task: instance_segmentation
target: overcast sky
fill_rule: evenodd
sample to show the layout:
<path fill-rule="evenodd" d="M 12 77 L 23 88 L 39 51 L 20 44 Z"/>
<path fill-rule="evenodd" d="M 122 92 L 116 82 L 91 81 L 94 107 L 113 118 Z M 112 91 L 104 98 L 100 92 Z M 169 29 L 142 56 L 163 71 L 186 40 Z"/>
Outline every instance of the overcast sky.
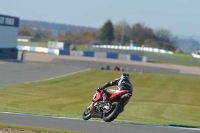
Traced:
<path fill-rule="evenodd" d="M 171 31 L 173 35 L 186 35 L 191 36 L 196 35 L 200 36 L 200 0 L 0 0 L 0 14 L 20 17 L 20 19 L 44 21 L 58 23 L 74 25 L 81 26 L 87 26 L 91 27 L 100 28 L 109 18 L 113 24 L 118 23 L 124 19 L 131 25 L 138 22 L 146 24 L 145 25 L 155 29 L 163 28 Z"/>

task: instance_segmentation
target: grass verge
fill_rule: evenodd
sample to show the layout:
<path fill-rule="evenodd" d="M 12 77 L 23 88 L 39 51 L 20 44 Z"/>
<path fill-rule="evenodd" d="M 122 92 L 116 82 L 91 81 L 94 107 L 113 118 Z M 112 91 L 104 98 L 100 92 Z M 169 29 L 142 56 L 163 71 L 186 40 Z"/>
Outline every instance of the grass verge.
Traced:
<path fill-rule="evenodd" d="M 84 132 L 75 131 L 63 130 L 56 129 L 46 128 L 40 128 L 36 127 L 22 126 L 16 125 L 6 124 L 0 123 L 0 131 L 7 132 L 12 133 L 10 132 L 19 133 L 86 133 Z"/>
<path fill-rule="evenodd" d="M 161 60 L 157 59 L 148 59 L 148 62 L 158 63 L 169 64 L 183 65 L 186 66 L 193 66 L 200 67 L 200 59 L 192 57 L 192 55 L 190 54 L 178 54 L 176 53 L 172 54 L 168 54 L 154 53 L 146 52 L 149 53 L 152 55 L 155 55 L 160 56 L 164 58 L 167 57 L 167 58 L 162 60 L 160 59 Z"/>

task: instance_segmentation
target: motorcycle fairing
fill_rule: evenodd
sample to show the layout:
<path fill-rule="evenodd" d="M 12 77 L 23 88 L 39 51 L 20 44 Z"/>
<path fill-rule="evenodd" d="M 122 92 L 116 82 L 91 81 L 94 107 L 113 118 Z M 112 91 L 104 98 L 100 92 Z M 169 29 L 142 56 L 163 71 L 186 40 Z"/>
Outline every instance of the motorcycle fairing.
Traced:
<path fill-rule="evenodd" d="M 102 98 L 102 94 L 98 91 L 96 91 L 96 93 L 93 98 L 92 103 L 92 104 L 96 103 L 96 102 L 101 100 Z"/>
<path fill-rule="evenodd" d="M 128 90 L 122 90 L 118 91 L 117 89 L 117 91 L 107 90 L 106 91 L 111 94 L 109 98 L 110 99 L 111 99 L 119 95 L 125 94 L 126 93 L 130 93 L 130 91 Z"/>

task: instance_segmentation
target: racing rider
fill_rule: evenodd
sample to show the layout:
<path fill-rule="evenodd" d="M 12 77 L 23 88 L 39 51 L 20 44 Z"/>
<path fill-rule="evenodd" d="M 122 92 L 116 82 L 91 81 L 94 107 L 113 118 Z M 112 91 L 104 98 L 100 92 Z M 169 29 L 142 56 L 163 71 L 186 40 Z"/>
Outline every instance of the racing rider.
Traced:
<path fill-rule="evenodd" d="M 97 89 L 97 91 L 101 92 L 103 97 L 104 102 L 105 101 L 108 101 L 108 96 L 111 94 L 105 90 L 107 89 L 107 88 L 111 86 L 117 86 L 118 88 L 118 90 L 115 90 L 109 89 L 113 92 L 124 90 L 129 90 L 131 93 L 132 95 L 133 88 L 132 84 L 130 82 L 130 78 L 129 74 L 124 73 L 119 77 L 121 78 L 118 78 L 109 82 L 106 83 L 102 86 Z M 122 112 L 124 110 L 124 106 L 129 102 L 129 100 L 125 103 L 124 104 L 122 108 Z M 92 105 L 90 109 L 94 108 L 93 107 Z"/>

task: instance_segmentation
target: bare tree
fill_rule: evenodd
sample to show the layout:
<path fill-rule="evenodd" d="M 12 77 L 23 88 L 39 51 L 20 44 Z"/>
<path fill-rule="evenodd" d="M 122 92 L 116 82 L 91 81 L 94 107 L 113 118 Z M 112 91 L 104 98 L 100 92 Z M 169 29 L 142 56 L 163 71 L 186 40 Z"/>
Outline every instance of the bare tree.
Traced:
<path fill-rule="evenodd" d="M 155 35 L 152 29 L 148 27 L 147 28 L 144 24 L 138 23 L 137 23 L 133 25 L 132 30 L 132 37 L 135 44 L 139 46 L 143 45 L 146 39 L 155 39 Z"/>

